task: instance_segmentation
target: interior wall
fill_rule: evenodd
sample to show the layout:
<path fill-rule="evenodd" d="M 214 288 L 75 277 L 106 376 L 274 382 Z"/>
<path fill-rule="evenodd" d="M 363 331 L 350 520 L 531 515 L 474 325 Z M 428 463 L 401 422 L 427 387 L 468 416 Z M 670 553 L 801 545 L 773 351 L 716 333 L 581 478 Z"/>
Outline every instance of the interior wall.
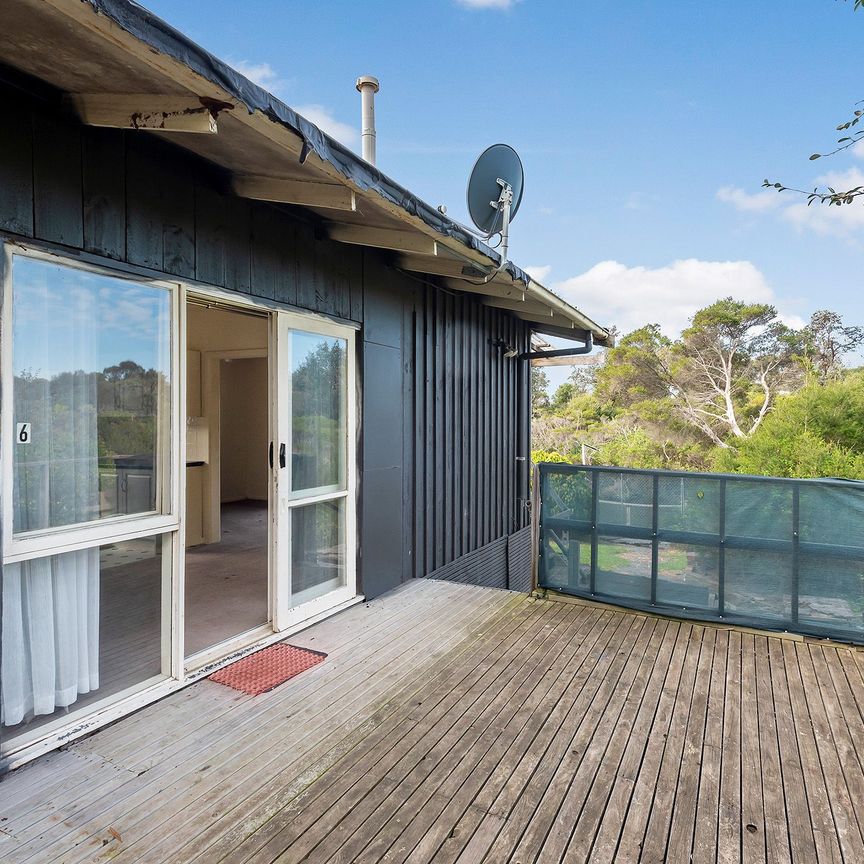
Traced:
<path fill-rule="evenodd" d="M 249 499 L 266 501 L 268 497 L 268 378 L 267 358 L 252 358 L 221 362 L 221 499 L 222 503 Z"/>
<path fill-rule="evenodd" d="M 266 350 L 268 346 L 268 321 L 266 317 L 260 317 L 218 309 L 189 304 L 187 308 L 187 346 L 188 350 L 207 351 L 217 351 L 259 349 Z"/>

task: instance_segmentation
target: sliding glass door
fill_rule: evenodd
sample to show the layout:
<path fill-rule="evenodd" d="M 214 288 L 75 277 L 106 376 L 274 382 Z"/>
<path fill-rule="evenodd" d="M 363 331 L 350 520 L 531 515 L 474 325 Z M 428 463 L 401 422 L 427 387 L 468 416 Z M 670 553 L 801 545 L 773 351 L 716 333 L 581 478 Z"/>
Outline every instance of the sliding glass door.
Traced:
<path fill-rule="evenodd" d="M 354 431 L 356 427 L 354 380 L 354 329 L 289 313 L 279 312 L 276 317 L 278 396 L 277 425 L 278 446 L 274 454 L 277 499 L 276 598 L 275 622 L 278 629 L 288 627 L 350 599 L 356 592 L 356 572 Z"/>
<path fill-rule="evenodd" d="M 180 423 L 182 404 L 200 412 L 180 363 L 183 286 L 7 244 L 2 251 L 0 466 L 2 484 L 2 618 L 0 622 L 0 753 L 6 756 L 86 722 L 148 696 L 142 691 L 184 676 L 184 567 L 190 558 L 181 547 L 181 514 L 185 511 L 187 541 L 194 540 L 192 512 L 185 499 L 203 501 L 185 476 L 211 463 L 221 445 L 232 452 L 243 489 L 230 493 L 231 505 L 244 519 L 237 542 L 248 545 L 251 519 L 266 548 L 254 547 L 260 565 L 255 618 L 244 624 L 239 603 L 223 604 L 229 635 L 252 629 L 283 631 L 339 606 L 356 595 L 355 330 L 317 318 L 279 311 L 241 320 L 260 329 L 254 379 L 225 375 L 232 395 L 243 396 L 242 404 L 226 414 L 226 424 L 237 427 L 233 445 L 222 431 L 205 448 L 193 434 L 202 423 Z M 245 352 L 228 351 L 231 363 L 252 362 Z M 242 328 L 235 322 L 224 331 L 236 335 Z M 186 648 L 196 645 L 187 625 Z M 254 637 L 274 639 L 270 631 Z"/>
<path fill-rule="evenodd" d="M 178 524 L 177 478 L 171 464 L 177 449 L 176 335 L 177 287 L 72 264 L 57 257 L 6 246 L 4 259 L 2 452 L 3 506 L 2 644 L 0 648 L 0 744 L 3 750 L 69 722 L 70 712 L 95 711 L 107 701 L 172 673 L 169 617 L 172 569 Z"/>

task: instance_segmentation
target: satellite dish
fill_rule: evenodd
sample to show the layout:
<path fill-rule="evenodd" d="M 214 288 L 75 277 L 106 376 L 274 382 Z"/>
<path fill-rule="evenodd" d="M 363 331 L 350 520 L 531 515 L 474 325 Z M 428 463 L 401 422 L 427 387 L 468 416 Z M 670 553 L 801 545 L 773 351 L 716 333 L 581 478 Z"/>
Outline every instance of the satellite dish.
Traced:
<path fill-rule="evenodd" d="M 488 241 L 495 235 L 500 235 L 500 240 L 495 247 L 498 251 L 499 265 L 490 271 L 479 270 L 475 265 L 467 265 L 462 269 L 463 276 L 479 276 L 484 278 L 478 284 L 486 284 L 506 268 L 509 243 L 509 226 L 521 203 L 524 183 L 524 172 L 520 158 L 513 148 L 505 144 L 496 144 L 487 148 L 476 161 L 470 176 L 466 193 L 468 210 L 476 229 L 452 219 L 449 220 L 468 232 Z M 446 215 L 447 209 L 443 204 L 438 206 L 439 212 Z"/>
<path fill-rule="evenodd" d="M 469 213 L 474 224 L 487 238 L 505 231 L 508 223 L 514 218 L 521 203 L 524 183 L 524 171 L 520 158 L 513 148 L 505 144 L 496 144 L 487 148 L 478 158 L 472 170 L 467 189 L 467 204 Z"/>

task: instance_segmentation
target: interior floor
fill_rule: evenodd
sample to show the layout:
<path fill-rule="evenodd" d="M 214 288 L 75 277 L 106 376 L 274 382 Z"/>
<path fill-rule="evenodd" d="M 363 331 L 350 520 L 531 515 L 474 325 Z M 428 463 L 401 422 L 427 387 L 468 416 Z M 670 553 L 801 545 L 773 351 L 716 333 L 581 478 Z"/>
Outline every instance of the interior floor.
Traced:
<path fill-rule="evenodd" d="M 247 500 L 221 504 L 221 541 L 188 549 L 186 553 L 185 654 L 189 656 L 268 622 L 268 568 L 267 551 L 268 529 L 268 506 L 266 501 Z"/>

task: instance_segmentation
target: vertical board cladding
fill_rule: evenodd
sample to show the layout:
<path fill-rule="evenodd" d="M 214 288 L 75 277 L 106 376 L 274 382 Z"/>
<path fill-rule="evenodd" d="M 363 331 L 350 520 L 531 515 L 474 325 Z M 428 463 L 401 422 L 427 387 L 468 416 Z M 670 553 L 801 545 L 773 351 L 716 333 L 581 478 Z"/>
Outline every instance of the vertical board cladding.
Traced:
<path fill-rule="evenodd" d="M 522 391 L 528 384 L 523 361 L 505 354 L 529 350 L 530 326 L 503 311 L 482 304 L 474 294 L 457 294 L 421 284 L 415 291 L 413 340 L 414 366 L 407 373 L 415 395 L 409 413 L 413 425 L 413 542 L 411 574 L 417 577 L 454 573 L 452 563 L 488 545 L 492 563 L 484 564 L 483 584 L 505 584 L 500 541 L 528 525 L 526 474 L 518 457 L 528 457 L 528 403 Z M 460 581 L 470 578 L 460 568 Z"/>
<path fill-rule="evenodd" d="M 522 528 L 528 520 L 520 501 L 527 497 L 527 476 L 516 456 L 527 456 L 527 377 L 520 361 L 503 356 L 508 347 L 525 352 L 531 329 L 506 312 L 483 305 L 478 295 L 456 293 L 396 271 L 378 252 L 332 242 L 292 210 L 226 195 L 227 179 L 219 169 L 148 133 L 84 127 L 0 83 L 0 94 L 15 107 L 0 126 L 0 229 L 23 239 L 33 238 L 154 271 L 361 323 L 364 331 L 358 346 L 362 393 L 361 482 L 359 518 L 361 589 L 371 598 L 408 578 L 424 576 Z"/>
<path fill-rule="evenodd" d="M 0 230 L 87 252 L 168 275 L 200 282 L 357 322 L 362 314 L 362 250 L 337 244 L 316 235 L 316 229 L 280 207 L 223 194 L 228 182 L 220 170 L 147 133 L 85 127 L 0 84 L 0 95 L 15 107 L 0 128 Z"/>
<path fill-rule="evenodd" d="M 361 422 L 361 497 L 359 535 L 361 539 L 360 580 L 363 592 L 368 597 L 376 596 L 400 583 L 405 578 L 410 549 L 405 540 L 410 534 L 410 512 L 404 506 L 405 495 L 406 429 L 410 429 L 411 404 L 404 391 L 406 376 L 403 362 L 405 305 L 410 308 L 412 295 L 396 272 L 382 265 L 378 257 L 370 252 L 364 256 L 364 323 L 362 345 L 363 380 Z"/>

